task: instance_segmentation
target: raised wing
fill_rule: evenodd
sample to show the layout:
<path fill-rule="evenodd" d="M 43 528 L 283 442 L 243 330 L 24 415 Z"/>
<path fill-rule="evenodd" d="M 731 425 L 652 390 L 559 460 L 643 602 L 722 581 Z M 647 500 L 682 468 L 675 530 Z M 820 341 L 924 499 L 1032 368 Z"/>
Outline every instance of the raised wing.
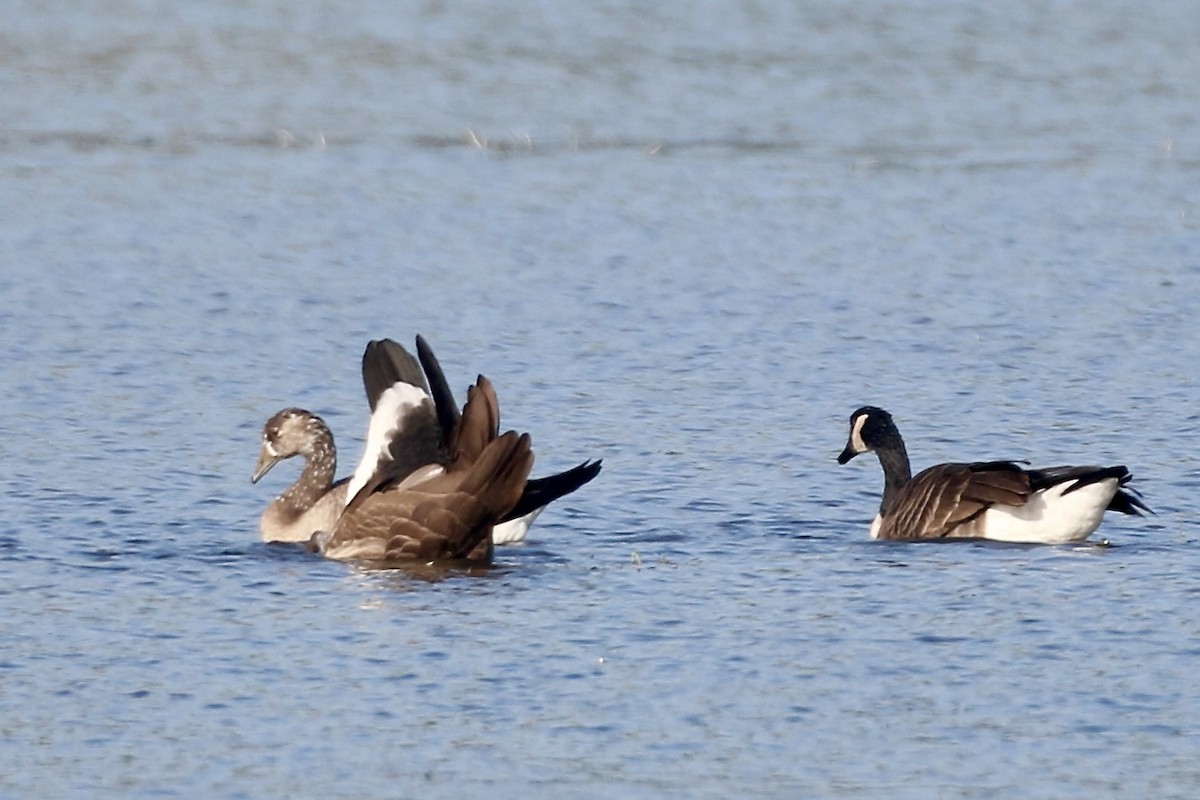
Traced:
<path fill-rule="evenodd" d="M 416 340 L 418 358 L 428 380 L 437 414 L 438 423 L 441 429 L 445 446 L 449 451 L 456 431 L 460 423 L 461 415 L 451 390 L 438 361 L 427 341 L 418 333 Z"/>
<path fill-rule="evenodd" d="M 363 356 L 363 382 L 372 410 L 364 453 L 350 481 L 347 492 L 348 504 L 353 504 L 360 495 L 368 495 L 386 485 L 402 481 L 415 470 L 430 464 L 443 464 L 448 458 L 432 400 L 429 395 L 419 363 L 402 347 L 389 339 L 369 342 Z"/>

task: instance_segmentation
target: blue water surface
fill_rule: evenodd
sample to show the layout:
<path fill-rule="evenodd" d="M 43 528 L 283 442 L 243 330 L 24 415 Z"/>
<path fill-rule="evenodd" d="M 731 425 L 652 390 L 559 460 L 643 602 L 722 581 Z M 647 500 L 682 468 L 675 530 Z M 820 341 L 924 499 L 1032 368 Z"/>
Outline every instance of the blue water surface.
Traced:
<path fill-rule="evenodd" d="M 186 5 L 117 0 L 81 9 L 20 2 L 0 35 L 0 715 L 0 797 L 467 797 L 1194 798 L 1200 783 L 1198 456 L 1200 262 L 1200 17 L 1191 4 L 1058 3 L 1018 8 L 911 2 L 642 4 L 213 2 Z M 440 580 L 337 563 L 257 540 L 257 514 L 296 473 L 290 464 L 249 485 L 262 422 L 293 404 L 323 415 L 339 439 L 343 475 L 356 461 L 367 421 L 357 365 L 368 338 L 428 336 L 458 391 L 483 372 L 497 385 L 505 426 L 533 432 L 539 475 L 603 457 L 601 477 L 543 514 L 525 545 L 500 549 L 494 570 Z M 917 468 L 956 458 L 1129 465 L 1156 517 L 1110 518 L 1087 546 L 908 545 L 867 541 L 883 478 L 870 459 L 837 467 L 850 411 L 868 402 L 893 411 Z"/>

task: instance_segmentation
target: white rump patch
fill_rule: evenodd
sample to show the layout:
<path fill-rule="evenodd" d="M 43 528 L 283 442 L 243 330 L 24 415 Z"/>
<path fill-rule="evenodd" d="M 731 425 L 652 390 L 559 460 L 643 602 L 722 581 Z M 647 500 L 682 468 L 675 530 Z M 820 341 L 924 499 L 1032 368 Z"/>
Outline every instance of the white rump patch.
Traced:
<path fill-rule="evenodd" d="M 424 390 L 405 382 L 397 382 L 382 393 L 371 416 L 363 455 L 350 481 L 346 497 L 348 502 L 367 484 L 378 468 L 379 464 L 393 459 L 390 448 L 394 434 L 400 428 L 408 414 L 425 402 L 431 400 Z"/>
<path fill-rule="evenodd" d="M 1066 494 L 1066 490 L 1078 484 L 1074 479 L 1035 493 L 1025 505 L 1019 507 L 993 506 L 984 513 L 982 533 L 983 538 L 1000 541 L 1023 543 L 1061 544 L 1082 541 L 1098 528 L 1106 509 L 1119 487 L 1117 478 L 1110 478 L 1087 485 Z"/>
<path fill-rule="evenodd" d="M 528 531 L 537 517 L 546 508 L 543 506 L 522 517 L 503 523 L 494 526 L 492 535 L 493 543 L 497 545 L 518 543 L 523 542 Z"/>

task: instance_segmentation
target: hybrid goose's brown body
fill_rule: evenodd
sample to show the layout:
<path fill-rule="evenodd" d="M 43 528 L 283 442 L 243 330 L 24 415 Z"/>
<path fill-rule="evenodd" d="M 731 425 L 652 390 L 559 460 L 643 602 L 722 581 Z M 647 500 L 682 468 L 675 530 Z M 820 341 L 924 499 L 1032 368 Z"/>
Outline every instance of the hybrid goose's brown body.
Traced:
<path fill-rule="evenodd" d="M 498 435 L 499 409 L 494 390 L 483 376 L 469 391 L 467 408 L 460 414 L 435 356 L 423 338 L 416 337 L 420 363 L 392 340 L 370 341 L 363 355 L 363 380 L 372 413 L 363 457 L 352 477 L 334 484 L 336 460 L 332 433 L 319 417 L 300 409 L 284 409 L 264 425 L 262 446 L 253 478 L 257 482 L 277 461 L 300 454 L 306 463 L 296 483 L 269 504 L 259 522 L 264 540 L 308 542 L 331 558 L 406 560 L 459 559 L 478 562 L 490 560 L 493 543 L 520 541 L 531 522 L 545 505 L 591 481 L 600 470 L 600 462 L 585 462 L 570 470 L 530 481 L 527 468 L 532 462 L 528 436 Z M 523 474 L 516 500 L 510 502 L 516 474 Z"/>

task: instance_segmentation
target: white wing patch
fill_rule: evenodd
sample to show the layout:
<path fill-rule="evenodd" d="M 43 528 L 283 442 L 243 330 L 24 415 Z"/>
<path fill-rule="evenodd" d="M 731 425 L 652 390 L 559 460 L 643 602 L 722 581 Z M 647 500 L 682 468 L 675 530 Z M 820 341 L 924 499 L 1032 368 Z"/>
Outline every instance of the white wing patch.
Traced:
<path fill-rule="evenodd" d="M 408 383 L 397 382 L 382 393 L 371 416 L 364 453 L 349 484 L 345 502 L 354 497 L 372 477 L 381 461 L 390 461 L 393 457 L 389 449 L 394 435 L 410 412 L 425 402 L 431 400 L 425 391 Z"/>

